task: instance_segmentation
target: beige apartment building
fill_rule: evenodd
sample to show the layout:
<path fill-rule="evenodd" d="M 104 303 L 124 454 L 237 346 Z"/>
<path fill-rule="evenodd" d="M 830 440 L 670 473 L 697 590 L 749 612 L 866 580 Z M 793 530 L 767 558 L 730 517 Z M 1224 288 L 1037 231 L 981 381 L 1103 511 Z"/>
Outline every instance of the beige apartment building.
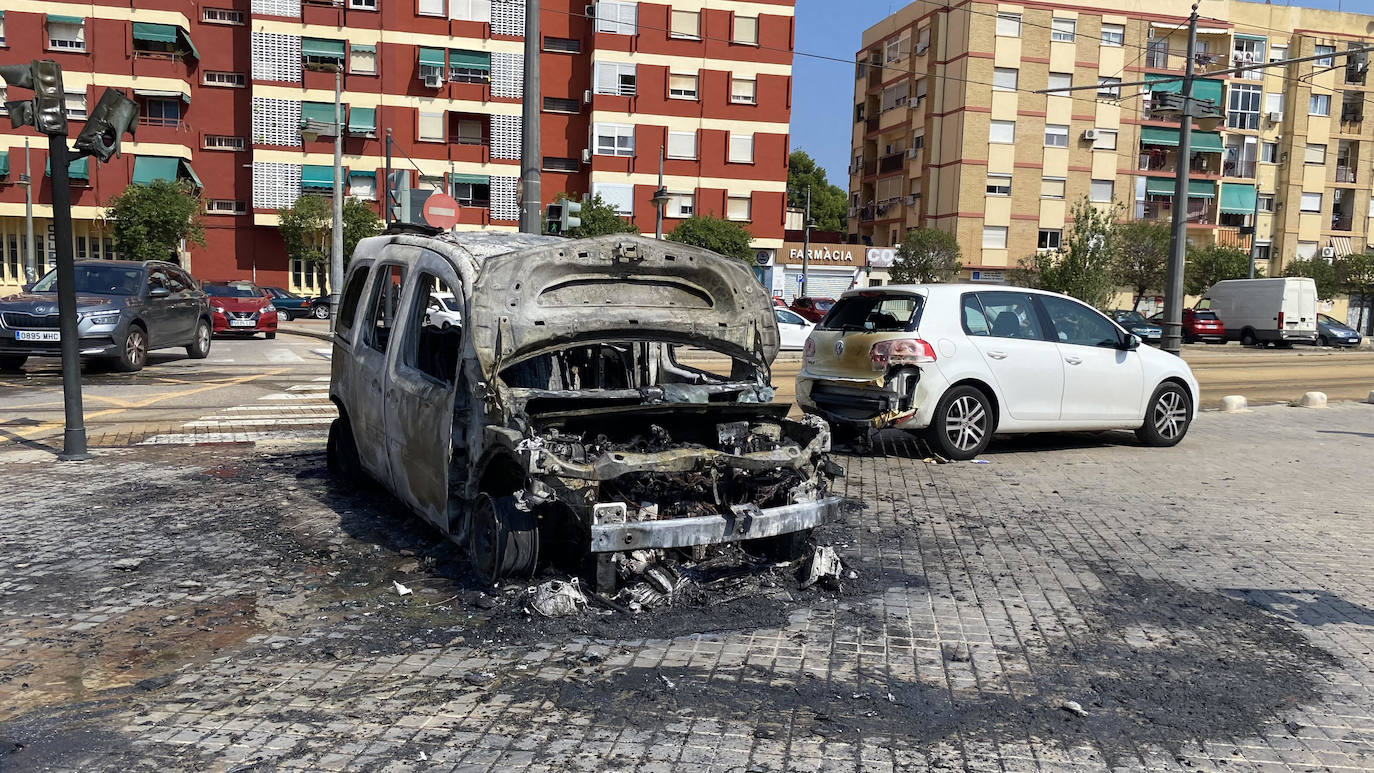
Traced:
<path fill-rule="evenodd" d="M 998 282 L 1022 257 L 1059 246 L 1070 223 L 1069 208 L 1084 195 L 1103 206 L 1120 203 L 1126 219 L 1170 220 L 1178 169 L 1188 169 L 1187 232 L 1191 244 L 1251 245 L 1247 225 L 1256 224 L 1260 263 L 1271 275 L 1295 257 L 1334 256 L 1366 250 L 1374 237 L 1374 85 L 1367 54 L 1343 55 L 1344 50 L 1374 43 L 1374 15 L 1224 0 L 1202 0 L 1195 58 L 1198 80 L 1193 96 L 1213 99 L 1225 117 L 1216 131 L 1193 131 L 1190 158 L 1179 160 L 1177 123 L 1152 119 L 1150 103 L 1160 92 L 1181 90 L 1178 80 L 1144 87 L 1116 85 L 1182 75 L 1186 61 L 1188 0 L 1078 0 L 1073 3 L 966 2 L 951 6 L 917 0 L 865 32 L 856 70 L 849 220 L 850 239 L 875 246 L 895 245 L 908 228 L 931 227 L 957 234 L 969 277 Z M 1207 76 L 1242 64 L 1324 54 L 1319 60 L 1243 73 Z M 1034 91 L 1095 84 L 1097 88 L 1046 95 Z"/>

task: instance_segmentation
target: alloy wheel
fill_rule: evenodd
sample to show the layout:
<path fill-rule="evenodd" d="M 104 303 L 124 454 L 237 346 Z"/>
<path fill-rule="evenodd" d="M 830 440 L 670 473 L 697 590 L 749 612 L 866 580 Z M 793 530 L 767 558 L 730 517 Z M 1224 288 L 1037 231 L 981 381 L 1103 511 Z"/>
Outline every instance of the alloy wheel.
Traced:
<path fill-rule="evenodd" d="M 1179 392 L 1171 390 L 1160 394 L 1155 404 L 1153 415 L 1154 425 L 1159 435 L 1168 440 L 1178 437 L 1185 427 L 1187 422 L 1187 410 L 1183 396 Z"/>
<path fill-rule="evenodd" d="M 971 396 L 965 395 L 959 397 L 951 403 L 946 416 L 945 431 L 953 446 L 965 451 L 975 448 L 980 444 L 987 431 L 987 413 L 978 400 Z"/>
<path fill-rule="evenodd" d="M 126 340 L 125 354 L 128 362 L 133 365 L 142 366 L 145 362 L 147 351 L 146 341 L 143 332 L 138 328 L 134 328 L 130 330 Z"/>
<path fill-rule="evenodd" d="M 209 325 L 203 322 L 198 325 L 197 332 L 197 338 L 196 345 L 200 351 L 205 351 L 209 350 L 211 334 Z"/>

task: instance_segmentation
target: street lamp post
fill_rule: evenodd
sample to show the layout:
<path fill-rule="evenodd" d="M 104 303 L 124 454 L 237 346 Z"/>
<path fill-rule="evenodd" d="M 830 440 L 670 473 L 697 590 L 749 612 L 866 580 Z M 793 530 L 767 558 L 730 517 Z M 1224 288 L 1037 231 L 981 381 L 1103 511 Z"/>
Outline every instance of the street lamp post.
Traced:
<path fill-rule="evenodd" d="M 1189 19 L 1185 71 L 1181 89 L 1182 100 L 1180 117 L 1176 180 L 1167 275 L 1162 347 L 1166 351 L 1178 355 L 1181 349 L 1183 282 L 1186 253 L 1187 198 L 1189 187 L 1189 162 L 1193 113 L 1193 88 L 1199 1 L 1193 4 Z"/>
<path fill-rule="evenodd" d="M 809 297 L 808 283 L 809 279 L 809 254 L 810 234 L 814 224 L 811 217 L 811 190 L 809 184 L 806 189 L 806 201 L 804 213 L 802 280 L 801 297 Z"/>
<path fill-rule="evenodd" d="M 658 173 L 658 184 L 651 200 L 656 210 L 656 224 L 655 233 L 658 240 L 663 240 L 663 230 L 664 210 L 669 199 L 668 193 L 663 181 L 664 147 L 660 146 Z"/>
<path fill-rule="evenodd" d="M 342 140 L 345 128 L 343 124 L 343 111 L 341 99 L 342 85 L 342 66 L 336 66 L 335 101 L 334 112 L 335 130 L 333 154 L 333 199 L 332 246 L 329 269 L 329 289 L 328 300 L 330 311 L 330 325 L 332 329 L 338 317 L 339 288 L 342 281 L 344 261 L 342 151 Z"/>

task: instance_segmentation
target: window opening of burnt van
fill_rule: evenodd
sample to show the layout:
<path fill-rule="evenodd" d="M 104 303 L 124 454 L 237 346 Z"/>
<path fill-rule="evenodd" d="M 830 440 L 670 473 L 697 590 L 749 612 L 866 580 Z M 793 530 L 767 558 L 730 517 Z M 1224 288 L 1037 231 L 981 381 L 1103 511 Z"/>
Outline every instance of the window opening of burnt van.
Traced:
<path fill-rule="evenodd" d="M 398 311 L 401 292 L 404 282 L 404 268 L 396 265 L 382 267 L 374 282 L 369 308 L 368 345 L 380 352 L 386 352 L 391 338 L 391 333 L 396 327 L 396 315 Z"/>
<path fill-rule="evenodd" d="M 461 352 L 462 323 L 460 315 L 443 303 L 444 299 L 453 299 L 452 289 L 441 279 L 431 274 L 423 273 L 419 277 L 416 289 L 417 297 L 413 303 L 406 329 L 404 346 L 401 353 L 402 363 L 447 386 L 454 383 Z"/>
<path fill-rule="evenodd" d="M 886 332 L 914 332 L 919 325 L 925 297 L 918 295 L 905 295 L 866 293 L 841 298 L 818 326 L 823 330 Z"/>
<path fill-rule="evenodd" d="M 363 266 L 356 270 L 350 279 L 342 297 L 335 322 L 335 332 L 348 339 L 348 335 L 353 327 L 356 310 L 369 274 L 369 267 Z"/>

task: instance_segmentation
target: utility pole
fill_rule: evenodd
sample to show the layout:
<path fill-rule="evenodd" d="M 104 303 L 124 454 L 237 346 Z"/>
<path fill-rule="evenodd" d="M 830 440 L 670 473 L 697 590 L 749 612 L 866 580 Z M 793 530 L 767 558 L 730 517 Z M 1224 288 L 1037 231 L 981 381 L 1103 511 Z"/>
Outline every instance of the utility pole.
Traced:
<path fill-rule="evenodd" d="M 392 138 L 391 129 L 387 127 L 385 138 L 385 156 L 383 205 L 384 224 L 386 229 L 390 228 L 392 217 L 392 192 L 391 185 L 392 163 Z"/>
<path fill-rule="evenodd" d="M 523 100 L 522 109 L 522 144 L 521 157 L 522 203 L 519 231 L 530 234 L 540 234 L 542 215 L 540 169 L 541 165 L 540 118 L 540 0 L 526 0 L 525 7 Z"/>
<path fill-rule="evenodd" d="M 334 113 L 335 130 L 333 154 L 333 196 L 332 245 L 329 273 L 329 288 L 330 326 L 332 330 L 338 316 L 339 288 L 342 281 L 344 262 L 342 152 L 344 128 L 341 96 L 342 88 L 342 66 L 336 66 L 335 100 Z"/>
<path fill-rule="evenodd" d="M 24 183 L 26 196 L 25 207 L 26 235 L 25 283 L 34 283 L 37 279 L 37 261 L 33 220 L 33 199 L 32 180 L 30 164 L 30 148 L 29 139 L 25 137 L 25 160 Z"/>
<path fill-rule="evenodd" d="M 1171 237 L 1166 288 L 1162 349 L 1178 356 L 1181 350 L 1182 308 L 1184 297 L 1183 284 L 1187 244 L 1186 235 L 1192 122 L 1193 118 L 1193 93 L 1199 0 L 1192 5 L 1189 21 L 1186 54 L 1185 74 L 1181 88 L 1182 103 L 1181 107 L 1176 179 L 1171 226 Z"/>
<path fill-rule="evenodd" d="M 664 148 L 661 144 L 659 157 L 657 186 L 652 198 L 656 211 L 656 224 L 655 233 L 658 240 L 663 240 L 663 230 L 664 210 L 669 197 L 665 186 L 663 177 L 664 155 Z"/>
<path fill-rule="evenodd" d="M 804 216 L 803 259 L 801 296 L 808 297 L 809 253 L 810 234 L 812 226 L 811 211 L 811 190 L 809 184 L 806 189 L 806 202 Z"/>
<path fill-rule="evenodd" d="M 1249 268 L 1248 279 L 1255 279 L 1255 264 L 1257 259 L 1258 251 L 1257 237 L 1258 235 L 1257 224 L 1259 191 L 1258 178 L 1256 177 L 1255 201 L 1252 212 L 1252 216 L 1250 221 L 1251 237 L 1249 248 Z"/>
<path fill-rule="evenodd" d="M 58 134 L 49 134 L 49 157 L 51 164 L 52 215 L 56 245 L 59 318 L 65 422 L 63 451 L 57 457 L 63 461 L 77 461 L 89 458 L 81 388 L 80 356 L 70 200 L 67 137 L 65 130 Z"/>

